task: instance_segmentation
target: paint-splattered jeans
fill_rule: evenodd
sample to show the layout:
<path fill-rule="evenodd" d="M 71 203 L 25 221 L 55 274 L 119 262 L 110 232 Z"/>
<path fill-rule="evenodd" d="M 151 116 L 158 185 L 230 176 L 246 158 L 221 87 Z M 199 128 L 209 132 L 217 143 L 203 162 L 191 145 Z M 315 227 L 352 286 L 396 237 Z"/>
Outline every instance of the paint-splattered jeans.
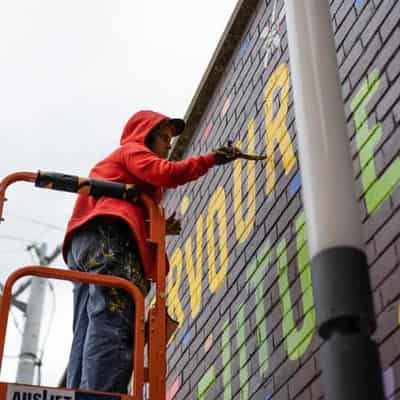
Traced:
<path fill-rule="evenodd" d="M 131 374 L 132 346 L 133 335 L 132 326 L 134 308 L 133 301 L 123 290 L 95 285 L 88 285 L 76 283 L 74 287 L 73 301 L 74 305 L 73 328 L 73 339 L 67 373 L 67 388 L 73 388 L 126 393 Z M 125 278 L 136 284 L 145 296 L 148 292 L 150 285 L 143 275 L 139 259 L 137 247 L 129 229 L 121 219 L 110 223 L 98 218 L 86 224 L 83 229 L 74 234 L 68 254 L 68 265 L 70 269 L 112 275 Z"/>

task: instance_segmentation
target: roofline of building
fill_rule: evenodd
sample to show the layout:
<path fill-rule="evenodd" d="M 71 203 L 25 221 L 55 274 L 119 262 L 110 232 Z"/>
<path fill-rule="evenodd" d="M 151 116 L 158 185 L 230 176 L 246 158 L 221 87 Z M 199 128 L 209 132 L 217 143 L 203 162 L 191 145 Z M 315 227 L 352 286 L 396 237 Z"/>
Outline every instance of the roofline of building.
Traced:
<path fill-rule="evenodd" d="M 170 160 L 180 160 L 196 129 L 212 96 L 224 74 L 226 67 L 230 61 L 233 54 L 247 27 L 248 23 L 258 4 L 259 0 L 239 0 L 234 10 L 214 52 L 210 62 L 205 72 L 186 112 L 184 118 L 186 122 L 186 127 L 183 133 L 180 135 L 175 143 L 170 155 Z"/>

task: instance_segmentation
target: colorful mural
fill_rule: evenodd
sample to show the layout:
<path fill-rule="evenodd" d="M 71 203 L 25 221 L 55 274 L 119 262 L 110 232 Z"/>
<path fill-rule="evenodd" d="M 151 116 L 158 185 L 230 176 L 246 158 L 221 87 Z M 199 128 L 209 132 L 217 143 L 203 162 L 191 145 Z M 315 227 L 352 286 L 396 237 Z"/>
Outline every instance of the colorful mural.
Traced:
<path fill-rule="evenodd" d="M 236 56 L 248 62 L 248 66 L 233 61 L 210 104 L 199 126 L 208 128 L 194 137 L 186 156 L 198 153 L 206 138 L 210 146 L 232 139 L 244 152 L 267 153 L 266 163 L 251 163 L 238 160 L 224 169 L 218 168 L 197 182 L 168 193 L 166 204 L 178 204 L 186 227 L 183 236 L 169 243 L 170 269 L 167 286 L 169 312 L 180 322 L 180 328 L 169 344 L 169 387 L 179 387 L 169 399 L 269 399 L 321 398 L 322 393 L 318 352 L 321 343 L 315 332 L 316 324 L 305 220 L 300 191 L 301 177 L 297 157 L 297 144 L 284 19 L 283 0 L 260 2 L 250 25 L 237 45 L 239 50 Z M 348 23 L 347 31 L 351 33 L 355 22 L 352 18 L 355 5 L 333 0 L 331 4 L 333 24 L 337 32 L 338 50 L 346 43 L 347 58 L 338 59 L 343 87 L 351 86 L 344 94 L 344 106 L 348 117 L 349 145 L 354 161 L 355 183 L 358 192 L 372 279 L 379 279 L 373 286 L 377 317 L 399 299 L 399 282 L 390 284 L 390 275 L 399 280 L 400 250 L 399 228 L 400 224 L 400 146 L 398 130 L 398 116 L 391 111 L 400 100 L 390 92 L 390 86 L 399 88 L 399 67 L 397 74 L 392 71 L 389 86 L 387 70 L 390 60 L 384 63 L 373 57 L 367 69 L 358 64 L 359 55 L 351 61 L 352 48 L 342 31 Z M 395 372 L 400 370 L 385 343 L 379 343 L 382 349 L 383 374 L 387 399 L 399 391 Z M 365 20 L 375 24 L 389 17 L 393 5 L 379 1 L 374 12 L 364 6 Z M 266 70 L 265 66 L 279 46 L 279 63 Z M 390 271 L 382 264 L 389 255 L 395 258 Z M 250 47 L 257 52 L 257 58 L 242 56 Z M 384 341 L 399 331 L 392 330 L 380 339 Z M 230 122 L 225 118 L 228 110 L 234 112 Z M 381 101 L 387 111 L 376 112 Z M 355 79 L 354 72 L 351 62 L 359 68 Z M 212 126 L 213 136 L 205 133 Z M 237 81 L 231 85 L 232 75 Z M 390 18 L 399 21 L 399 15 Z M 393 48 L 393 57 L 399 51 Z"/>

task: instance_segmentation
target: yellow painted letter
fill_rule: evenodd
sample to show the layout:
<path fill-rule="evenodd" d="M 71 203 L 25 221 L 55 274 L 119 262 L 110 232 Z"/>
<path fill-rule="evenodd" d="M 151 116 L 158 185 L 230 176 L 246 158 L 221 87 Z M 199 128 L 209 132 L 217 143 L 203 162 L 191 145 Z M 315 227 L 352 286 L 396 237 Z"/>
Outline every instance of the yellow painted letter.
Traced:
<path fill-rule="evenodd" d="M 187 240 L 185 244 L 185 251 L 186 267 L 188 276 L 190 293 L 191 315 L 193 319 L 198 313 L 200 309 L 201 302 L 202 284 L 202 262 L 203 258 L 202 253 L 202 247 L 203 243 L 202 239 L 203 229 L 203 217 L 204 216 L 200 215 L 197 221 L 196 228 L 197 228 L 196 245 L 196 261 L 194 267 L 192 252 L 192 241 L 190 237 Z"/>
<path fill-rule="evenodd" d="M 281 64 L 273 73 L 267 83 L 265 91 L 265 107 L 266 129 L 267 170 L 267 176 L 266 193 L 268 194 L 272 192 L 274 188 L 276 179 L 275 173 L 274 152 L 275 142 L 278 143 L 285 172 L 287 175 L 295 165 L 296 160 L 290 136 L 286 126 L 286 120 L 288 108 L 289 90 L 289 72 L 287 64 Z M 280 105 L 275 117 L 273 115 L 273 105 L 274 95 L 279 87 L 280 91 L 279 101 Z"/>
<path fill-rule="evenodd" d="M 212 196 L 210 200 L 207 218 L 207 241 L 210 291 L 216 292 L 221 285 L 226 276 L 228 268 L 228 264 L 227 231 L 226 208 L 225 193 L 223 187 L 218 187 Z M 219 253 L 220 257 L 220 268 L 217 273 L 216 268 L 215 241 L 214 232 L 214 215 L 216 214 L 218 220 L 219 244 L 220 249 Z"/>
<path fill-rule="evenodd" d="M 168 311 L 171 316 L 175 316 L 179 323 L 181 325 L 184 320 L 184 315 L 183 310 L 179 298 L 179 288 L 181 280 L 182 270 L 182 253 L 180 248 L 176 248 L 170 260 L 170 269 L 168 277 Z M 175 278 L 174 280 L 174 272 L 176 269 Z"/>

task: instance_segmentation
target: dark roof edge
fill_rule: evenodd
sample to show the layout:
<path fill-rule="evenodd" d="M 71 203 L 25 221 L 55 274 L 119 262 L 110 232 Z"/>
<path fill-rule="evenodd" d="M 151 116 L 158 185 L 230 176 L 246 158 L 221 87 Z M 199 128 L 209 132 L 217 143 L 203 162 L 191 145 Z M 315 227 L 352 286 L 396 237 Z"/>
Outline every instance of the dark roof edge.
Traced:
<path fill-rule="evenodd" d="M 208 104 L 210 98 L 213 94 L 223 75 L 226 67 L 229 62 L 238 43 L 241 39 L 250 19 L 254 12 L 259 0 L 239 0 L 232 14 L 221 38 L 219 41 L 208 66 L 192 99 L 184 118 L 186 122 L 186 126 L 185 130 L 178 138 L 170 155 L 170 160 L 177 160 L 181 159 L 188 143 L 189 143 Z"/>

